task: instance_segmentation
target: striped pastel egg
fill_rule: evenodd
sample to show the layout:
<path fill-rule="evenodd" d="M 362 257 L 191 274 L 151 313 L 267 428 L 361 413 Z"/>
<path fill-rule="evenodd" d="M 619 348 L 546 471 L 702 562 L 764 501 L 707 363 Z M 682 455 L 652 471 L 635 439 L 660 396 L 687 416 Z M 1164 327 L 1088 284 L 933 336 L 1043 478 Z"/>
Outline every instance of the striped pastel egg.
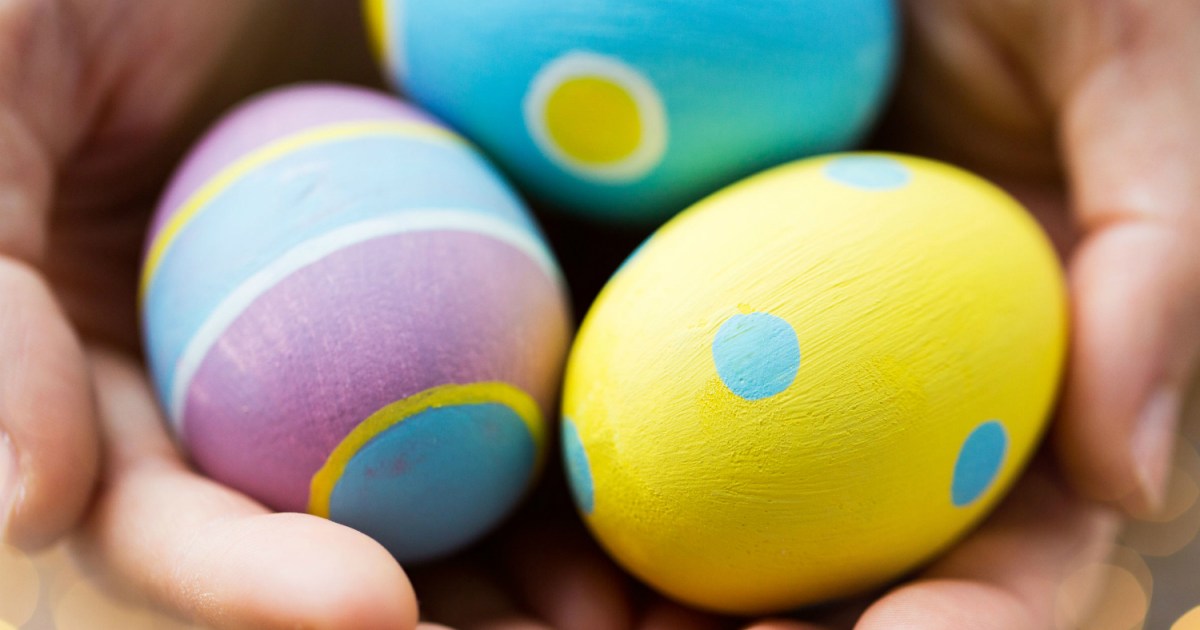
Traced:
<path fill-rule="evenodd" d="M 537 474 L 571 328 L 563 281 L 539 229 L 513 192 L 471 146 L 432 118 L 389 96 L 346 86 L 298 86 L 263 95 L 230 113 L 194 148 L 169 185 L 151 225 L 141 281 L 141 305 L 149 367 L 171 426 L 198 469 L 280 511 L 308 511 L 350 525 L 378 539 L 401 561 L 419 561 L 452 552 L 481 536 L 514 507 Z"/>
<path fill-rule="evenodd" d="M 672 597 L 707 609 L 746 614 L 779 611 L 881 587 L 935 557 L 989 513 L 1016 479 L 1039 440 L 1055 398 L 1066 347 L 1067 309 L 1061 269 L 1047 238 L 1020 205 L 994 186 L 957 168 L 923 159 L 885 154 L 846 154 L 800 161 L 765 172 L 711 196 L 667 223 L 614 275 L 586 316 L 569 359 L 564 391 L 562 445 L 577 505 L 597 538 L 624 567 Z"/>
<path fill-rule="evenodd" d="M 515 0 L 500 2 L 467 0 L 366 0 L 366 11 L 376 48 L 388 75 L 405 93 L 480 144 L 527 190 L 553 205 L 601 221 L 648 224 L 664 220 L 698 198 L 741 177 L 794 158 L 843 149 L 855 143 L 873 121 L 888 91 L 898 48 L 898 13 L 893 0 L 759 0 L 753 3 L 712 0 Z"/>

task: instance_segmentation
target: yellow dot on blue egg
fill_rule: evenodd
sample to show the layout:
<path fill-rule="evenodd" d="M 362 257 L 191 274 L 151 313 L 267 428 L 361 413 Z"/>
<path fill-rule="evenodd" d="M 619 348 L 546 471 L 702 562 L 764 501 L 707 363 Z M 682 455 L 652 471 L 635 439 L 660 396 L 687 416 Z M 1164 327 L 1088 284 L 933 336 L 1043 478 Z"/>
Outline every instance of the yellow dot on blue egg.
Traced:
<path fill-rule="evenodd" d="M 908 168 L 893 158 L 877 155 L 854 155 L 834 159 L 826 165 L 824 171 L 826 176 L 835 182 L 861 190 L 874 191 L 885 191 L 898 189 L 907 185 L 911 180 L 912 175 Z"/>
<path fill-rule="evenodd" d="M 590 463 L 574 422 L 569 418 L 564 418 L 562 429 L 562 441 L 569 483 L 577 506 L 586 514 L 590 514 L 594 508 L 594 491 Z"/>
<path fill-rule="evenodd" d="M 980 425 L 968 436 L 960 450 L 955 466 L 951 490 L 951 497 L 955 506 L 964 507 L 975 502 L 992 486 L 1004 462 L 1008 443 L 1008 437 L 1004 425 L 994 419 Z"/>
<path fill-rule="evenodd" d="M 523 104 L 527 128 L 536 144 L 551 161 L 583 178 L 599 181 L 617 182 L 637 180 L 658 165 L 666 150 L 666 115 L 661 96 L 650 80 L 636 68 L 615 57 L 588 52 L 574 51 L 553 60 L 540 70 L 532 82 Z"/>
<path fill-rule="evenodd" d="M 736 395 L 750 401 L 765 399 L 780 393 L 790 386 L 798 372 L 801 356 L 797 333 L 787 321 L 768 313 L 756 312 L 733 315 L 721 325 L 712 343 L 712 353 L 717 372 L 724 384 Z"/>

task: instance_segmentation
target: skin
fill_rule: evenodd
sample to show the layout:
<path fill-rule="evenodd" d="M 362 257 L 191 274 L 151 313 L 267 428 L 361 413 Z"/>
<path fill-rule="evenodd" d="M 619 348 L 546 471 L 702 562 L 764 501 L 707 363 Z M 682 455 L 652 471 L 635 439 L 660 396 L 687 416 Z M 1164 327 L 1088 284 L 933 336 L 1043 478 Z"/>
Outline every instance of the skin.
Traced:
<path fill-rule="evenodd" d="M 1056 588 L 1076 566 L 1103 557 L 1113 540 L 1118 511 L 1145 515 L 1161 502 L 1173 442 L 1200 347 L 1200 255 L 1188 240 L 1200 231 L 1200 70 L 1200 2 L 1190 0 L 907 0 L 908 55 L 896 100 L 878 140 L 880 146 L 948 159 L 999 181 L 1026 203 L 1058 242 L 1070 283 L 1074 321 L 1071 359 L 1052 441 L 994 517 L 931 567 L 879 594 L 793 619 L 737 620 L 714 617 L 664 601 L 628 582 L 583 533 L 554 482 L 480 552 L 407 574 L 376 543 L 347 528 L 307 515 L 277 514 L 190 471 L 167 438 L 137 357 L 134 282 L 147 213 L 171 165 L 205 124 L 243 95 L 290 79 L 331 78 L 369 82 L 375 77 L 351 3 L 316 0 L 184 0 L 150 3 L 131 0 L 8 0 L 0 3 L 0 323 L 0 454 L 0 513 L 2 540 L 31 550 L 68 536 L 79 556 L 120 589 L 185 618 L 221 628 L 413 628 L 420 596 L 422 617 L 460 629 L 606 628 L 1026 628 L 1053 627 Z"/>

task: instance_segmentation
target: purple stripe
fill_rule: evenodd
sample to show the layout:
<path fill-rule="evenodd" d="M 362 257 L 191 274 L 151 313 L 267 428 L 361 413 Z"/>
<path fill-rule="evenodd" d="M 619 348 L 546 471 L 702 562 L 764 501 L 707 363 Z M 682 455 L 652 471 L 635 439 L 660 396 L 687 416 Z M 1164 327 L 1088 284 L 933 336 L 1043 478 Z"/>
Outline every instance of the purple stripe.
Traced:
<path fill-rule="evenodd" d="M 272 90 L 246 102 L 218 121 L 190 151 L 166 189 L 153 218 L 146 242 L 150 243 L 164 225 L 196 191 L 231 163 L 251 152 L 281 138 L 322 125 L 361 120 L 408 120 L 443 125 L 421 111 L 393 96 L 364 88 L 331 84 L 309 84 Z"/>
<path fill-rule="evenodd" d="M 204 359 L 189 391 L 184 418 L 184 435 L 197 465 L 210 476 L 240 489 L 277 510 L 305 511 L 310 480 L 339 442 L 366 417 L 387 404 L 440 384 L 499 380 L 521 387 L 538 401 L 547 417 L 551 419 L 570 330 L 565 298 L 537 264 L 509 245 L 475 234 L 444 232 L 394 235 L 351 246 L 294 273 L 260 297 L 229 328 Z"/>

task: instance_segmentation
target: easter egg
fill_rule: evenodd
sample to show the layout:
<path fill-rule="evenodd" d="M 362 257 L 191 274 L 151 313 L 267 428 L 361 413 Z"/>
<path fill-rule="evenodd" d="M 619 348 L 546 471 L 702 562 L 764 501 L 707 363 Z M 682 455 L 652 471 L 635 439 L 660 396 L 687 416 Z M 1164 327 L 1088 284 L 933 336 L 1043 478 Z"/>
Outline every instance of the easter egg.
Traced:
<path fill-rule="evenodd" d="M 994 186 L 957 168 L 918 158 L 880 154 L 846 154 L 794 162 L 745 180 L 702 201 L 663 226 L 614 275 L 585 318 L 568 362 L 564 396 L 562 446 L 575 502 L 598 541 L 627 569 L 669 596 L 703 608 L 745 614 L 778 611 L 847 596 L 884 584 L 930 560 L 984 517 L 1018 475 L 1039 439 L 1054 401 L 1064 358 L 1067 316 L 1061 271 L 1048 240 L 1019 204 Z"/>
<path fill-rule="evenodd" d="M 373 38 L 387 74 L 406 94 L 478 143 L 526 190 L 544 202 L 592 219 L 633 224 L 659 223 L 706 194 L 747 175 L 795 158 L 849 148 L 868 129 L 887 94 L 898 47 L 898 16 L 893 0 L 772 0 L 745 3 L 710 0 L 522 0 L 483 3 L 470 0 L 366 0 L 366 12 Z"/>
<path fill-rule="evenodd" d="M 539 229 L 513 192 L 476 150 L 437 121 L 390 96 L 356 88 L 308 84 L 270 92 L 230 112 L 194 147 L 166 190 L 149 230 L 140 297 L 146 351 L 153 380 L 173 431 L 199 470 L 279 511 L 311 512 L 353 527 L 373 536 L 402 561 L 419 561 L 447 554 L 479 538 L 512 509 L 535 478 L 543 455 L 547 416 L 553 412 L 571 328 L 563 281 Z"/>

